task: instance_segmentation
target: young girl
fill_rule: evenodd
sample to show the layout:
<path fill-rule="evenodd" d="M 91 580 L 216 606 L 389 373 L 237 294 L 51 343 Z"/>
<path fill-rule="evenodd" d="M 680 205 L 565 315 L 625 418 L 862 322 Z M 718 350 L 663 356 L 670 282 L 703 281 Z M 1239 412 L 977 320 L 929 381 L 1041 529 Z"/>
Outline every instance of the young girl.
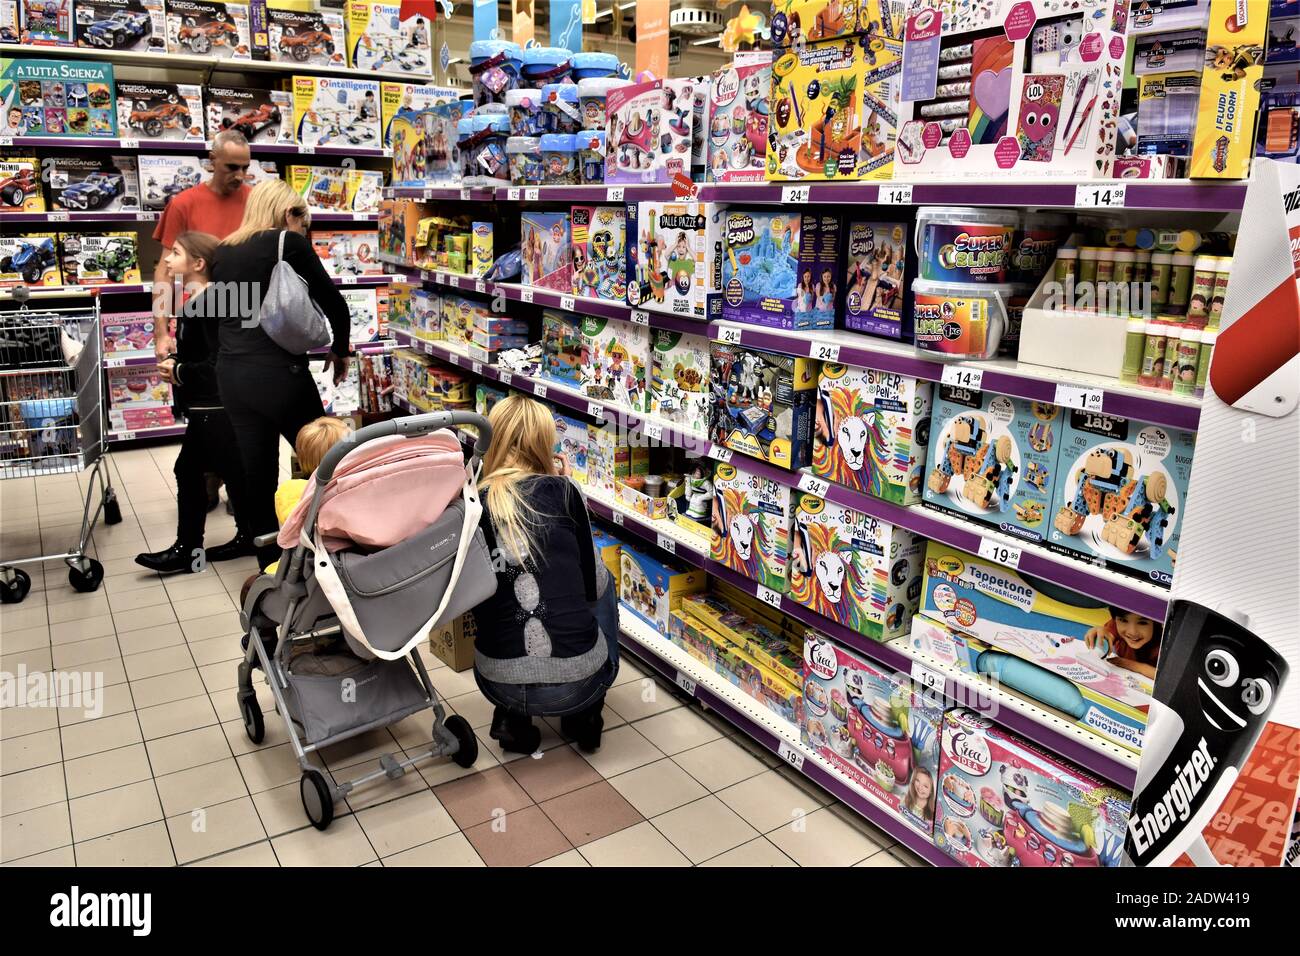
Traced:
<path fill-rule="evenodd" d="M 799 285 L 795 296 L 794 311 L 799 314 L 812 312 L 815 302 L 815 292 L 813 287 L 811 271 L 805 271 L 800 276 Z"/>
<path fill-rule="evenodd" d="M 905 808 L 926 824 L 932 824 L 935 806 L 934 781 L 928 769 L 917 767 L 914 772 L 904 802 Z"/>
<path fill-rule="evenodd" d="M 1104 657 L 1117 666 L 1140 674 L 1154 680 L 1158 660 L 1161 630 L 1160 623 L 1132 612 L 1110 606 L 1111 620 L 1104 625 L 1090 629 L 1083 637 L 1088 648 L 1095 649 L 1100 645 L 1105 649 Z"/>
<path fill-rule="evenodd" d="M 181 449 L 174 466 L 177 485 L 178 530 L 176 543 L 163 551 L 136 555 L 136 564 L 162 574 L 201 572 L 206 562 L 230 560 L 254 553 L 245 522 L 245 480 L 235 434 L 225 411 L 216 383 L 214 351 L 210 350 L 203 323 L 215 321 L 208 272 L 219 240 L 206 233 L 192 231 L 181 234 L 164 257 L 164 264 L 182 297 L 174 352 L 158 364 L 161 375 L 173 385 L 175 407 L 188 418 Z M 226 484 L 239 530 L 235 538 L 225 544 L 204 550 L 203 544 L 208 505 L 207 472 L 219 475 Z"/>

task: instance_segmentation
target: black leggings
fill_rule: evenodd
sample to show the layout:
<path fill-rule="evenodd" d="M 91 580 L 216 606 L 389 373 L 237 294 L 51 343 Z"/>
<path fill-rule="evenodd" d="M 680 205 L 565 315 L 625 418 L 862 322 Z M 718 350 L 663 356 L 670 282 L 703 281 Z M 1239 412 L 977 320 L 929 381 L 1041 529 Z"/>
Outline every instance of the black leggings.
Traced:
<path fill-rule="evenodd" d="M 253 537 L 278 530 L 274 501 L 279 475 L 279 437 L 284 437 L 292 447 L 301 428 L 324 414 L 319 392 L 305 360 L 285 366 L 259 365 L 223 358 L 218 360 L 217 377 L 222 400 L 234 431 L 245 473 L 247 506 L 240 522 Z M 280 549 L 273 544 L 258 551 L 258 564 L 264 568 L 279 557 Z"/>
<path fill-rule="evenodd" d="M 208 502 L 206 473 L 217 473 L 225 482 L 237 524 L 241 531 L 246 531 L 247 503 L 245 489 L 244 466 L 229 418 L 222 409 L 209 411 L 189 411 L 181 449 L 174 466 L 177 484 L 178 528 L 177 541 L 188 549 L 203 546 Z"/>

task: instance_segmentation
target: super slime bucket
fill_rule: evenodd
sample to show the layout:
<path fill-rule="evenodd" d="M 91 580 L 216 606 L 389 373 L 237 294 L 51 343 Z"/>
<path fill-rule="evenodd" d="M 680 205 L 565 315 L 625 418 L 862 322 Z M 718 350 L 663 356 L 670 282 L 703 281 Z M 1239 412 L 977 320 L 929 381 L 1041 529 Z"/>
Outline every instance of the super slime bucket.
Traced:
<path fill-rule="evenodd" d="M 1006 284 L 1013 273 L 1012 255 L 1021 215 L 1018 211 L 969 207 L 920 207 L 917 212 L 916 240 L 920 279 L 934 282 Z"/>

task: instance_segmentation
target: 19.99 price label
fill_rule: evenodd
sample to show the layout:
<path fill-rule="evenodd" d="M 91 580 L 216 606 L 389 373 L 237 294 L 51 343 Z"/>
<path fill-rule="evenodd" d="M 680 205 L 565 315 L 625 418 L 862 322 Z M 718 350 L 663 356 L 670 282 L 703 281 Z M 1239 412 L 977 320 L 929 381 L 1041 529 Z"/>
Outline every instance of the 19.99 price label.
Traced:
<path fill-rule="evenodd" d="M 981 539 L 978 550 L 979 556 L 997 564 L 1014 569 L 1018 568 L 1022 553 L 1020 548 L 985 537 Z"/>
<path fill-rule="evenodd" d="M 946 679 L 943 674 L 928 667 L 919 661 L 913 661 L 911 668 L 911 677 L 913 681 L 928 690 L 943 694 L 946 689 Z"/>
<path fill-rule="evenodd" d="M 799 771 L 803 769 L 805 758 L 804 754 L 787 741 L 782 740 L 778 747 L 777 754 L 780 759 L 795 769 Z"/>
<path fill-rule="evenodd" d="M 658 534 L 656 544 L 662 549 L 671 554 L 676 554 L 676 547 L 677 545 L 675 540 L 662 534 Z"/>

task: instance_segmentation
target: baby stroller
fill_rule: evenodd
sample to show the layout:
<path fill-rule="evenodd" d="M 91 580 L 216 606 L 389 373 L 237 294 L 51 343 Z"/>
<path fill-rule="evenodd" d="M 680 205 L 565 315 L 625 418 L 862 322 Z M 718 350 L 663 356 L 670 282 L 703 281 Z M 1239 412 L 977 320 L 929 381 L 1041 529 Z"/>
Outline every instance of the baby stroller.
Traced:
<path fill-rule="evenodd" d="M 420 760 L 448 756 L 464 768 L 477 761 L 477 740 L 469 724 L 457 714 L 447 718 L 416 648 L 431 628 L 452 620 L 495 593 L 496 578 L 479 521 L 481 514 L 475 483 L 482 458 L 491 443 L 491 430 L 486 418 L 467 412 L 442 412 L 383 422 L 363 428 L 328 451 L 301 500 L 275 539 L 283 550 L 275 575 L 262 575 L 251 587 L 240 618 L 247 637 L 246 656 L 239 666 L 238 700 L 247 735 L 254 744 L 264 740 L 264 722 L 251 679 L 255 666 L 263 670 L 301 768 L 300 791 L 307 818 L 321 831 L 333 820 L 335 801 L 381 775 L 395 780 Z M 427 708 L 434 712 L 433 740 L 430 749 L 413 757 L 384 754 L 376 771 L 340 784 L 312 764 L 308 755 L 334 744 L 396 723 Z M 479 438 L 468 464 L 450 425 L 475 425 Z"/>

